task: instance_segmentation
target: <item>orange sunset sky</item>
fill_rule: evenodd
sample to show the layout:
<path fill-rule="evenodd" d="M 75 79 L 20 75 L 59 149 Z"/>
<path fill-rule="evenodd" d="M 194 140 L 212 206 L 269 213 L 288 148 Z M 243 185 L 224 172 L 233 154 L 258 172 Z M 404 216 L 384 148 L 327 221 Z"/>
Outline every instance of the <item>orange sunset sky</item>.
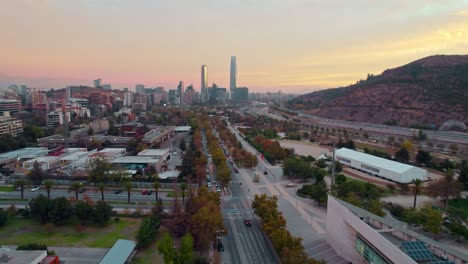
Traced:
<path fill-rule="evenodd" d="M 168 1 L 146 0 L 1 0 L 0 5 L 0 89 L 14 83 L 40 88 L 59 88 L 75 84 L 92 85 L 92 79 L 101 78 L 115 88 L 127 87 L 134 89 L 135 84 L 141 83 L 148 87 L 161 86 L 175 89 L 180 79 L 187 84 L 193 83 L 196 90 L 200 90 L 200 65 L 208 65 L 209 82 L 224 87 L 229 87 L 229 64 L 231 55 L 237 55 L 238 73 L 238 86 L 247 86 L 254 92 L 277 91 L 300 93 L 350 84 L 370 73 L 377 74 L 388 68 L 396 67 L 426 56 L 437 54 L 468 54 L 468 0 L 398 0 L 386 1 L 364 0 L 289 0 L 250 0 L 246 1 L 208 0 Z"/>

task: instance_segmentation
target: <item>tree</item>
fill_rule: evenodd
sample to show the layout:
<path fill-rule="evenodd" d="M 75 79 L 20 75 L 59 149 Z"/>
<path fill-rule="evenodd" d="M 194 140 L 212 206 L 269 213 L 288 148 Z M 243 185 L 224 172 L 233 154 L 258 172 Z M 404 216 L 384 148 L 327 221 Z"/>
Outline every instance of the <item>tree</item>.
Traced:
<path fill-rule="evenodd" d="M 104 201 L 104 191 L 106 187 L 106 184 L 101 182 L 101 183 L 98 184 L 98 188 L 101 193 L 101 200 Z"/>
<path fill-rule="evenodd" d="M 24 188 L 26 184 L 26 181 L 22 179 L 17 179 L 15 182 L 14 187 L 16 188 L 20 188 L 21 199 L 23 200 L 24 198 Z"/>
<path fill-rule="evenodd" d="M 179 148 L 183 151 L 187 150 L 186 149 L 186 143 L 185 139 L 183 139 L 180 141 Z"/>
<path fill-rule="evenodd" d="M 47 196 L 49 200 L 50 198 L 50 193 L 52 188 L 54 184 L 53 181 L 49 180 L 47 180 L 43 182 L 43 184 L 47 192 Z"/>
<path fill-rule="evenodd" d="M 450 197 L 455 197 L 459 196 L 462 187 L 460 182 L 454 180 L 454 173 L 450 168 L 444 177 L 444 178 L 438 180 L 433 182 L 426 187 L 426 191 L 429 196 L 434 197 L 441 197 L 444 202 L 444 207 L 446 207 Z"/>
<path fill-rule="evenodd" d="M 321 181 L 313 185 L 313 187 L 310 193 L 309 194 L 312 199 L 317 202 L 320 207 L 321 205 L 321 204 L 326 202 L 327 198 L 327 193 L 328 191 L 326 183 L 323 181 Z"/>
<path fill-rule="evenodd" d="M 40 164 L 36 161 L 35 161 L 33 165 L 33 168 L 29 174 L 29 177 L 31 181 L 35 184 L 40 184 L 42 181 L 44 177 L 44 173 Z"/>
<path fill-rule="evenodd" d="M 192 236 L 189 234 L 187 234 L 182 237 L 180 247 L 178 251 L 177 257 L 174 263 L 177 264 L 181 264 L 192 263 L 193 257 L 194 259 L 193 244 L 194 244 Z"/>
<path fill-rule="evenodd" d="M 409 161 L 409 153 L 407 148 L 403 147 L 395 153 L 395 160 L 396 160 L 403 163 L 408 163 Z"/>
<path fill-rule="evenodd" d="M 124 183 L 124 188 L 126 189 L 128 198 L 128 203 L 130 203 L 130 199 L 131 191 L 133 187 L 132 183 L 128 181 Z"/>
<path fill-rule="evenodd" d="M 30 209 L 30 213 L 32 217 L 37 218 L 40 220 L 41 224 L 46 224 L 49 219 L 50 202 L 49 201 L 44 195 L 41 194 L 30 200 L 28 205 Z"/>
<path fill-rule="evenodd" d="M 418 150 L 418 151 L 415 157 L 416 162 L 420 164 L 426 164 L 426 165 L 430 164 L 432 158 L 429 152 L 427 151 L 422 150 Z"/>
<path fill-rule="evenodd" d="M 82 225 L 85 225 L 86 223 L 87 222 L 93 218 L 94 210 L 94 208 L 92 204 L 87 201 L 84 201 L 80 200 L 75 203 L 74 209 L 74 213 L 75 215 Z"/>
<path fill-rule="evenodd" d="M 430 208 L 424 208 L 422 211 L 423 217 L 424 215 L 424 220 L 422 224 L 424 229 L 434 234 L 436 240 L 439 232 L 441 231 L 442 227 L 442 222 L 443 220 L 442 213 L 438 210 Z"/>
<path fill-rule="evenodd" d="M 463 186 L 464 190 L 468 190 L 468 161 L 466 160 L 462 160 L 460 164 L 460 171 L 458 180 L 463 184 Z"/>
<path fill-rule="evenodd" d="M 157 243 L 157 248 L 159 252 L 163 257 L 164 263 L 173 263 L 175 258 L 176 258 L 177 253 L 174 247 L 172 239 L 169 233 L 168 232 L 164 232 L 162 237 Z"/>
<path fill-rule="evenodd" d="M 187 184 L 185 183 L 181 183 L 180 186 L 182 192 L 183 204 L 185 204 L 185 193 L 187 188 Z"/>
<path fill-rule="evenodd" d="M 112 215 L 112 206 L 103 201 L 98 201 L 94 206 L 94 220 L 95 224 L 102 226 L 106 225 L 109 221 Z"/>
<path fill-rule="evenodd" d="M 81 187 L 81 184 L 79 182 L 75 181 L 70 185 L 70 186 L 68 191 L 71 192 L 75 192 L 75 197 L 78 202 L 79 199 L 78 194 Z"/>
<path fill-rule="evenodd" d="M 146 248 L 151 245 L 155 238 L 156 233 L 160 226 L 160 221 L 159 217 L 151 216 L 149 217 L 144 218 L 137 233 L 137 247 L 138 249 L 142 249 Z"/>
<path fill-rule="evenodd" d="M 412 150 L 413 148 L 413 143 L 411 141 L 407 140 L 403 142 L 401 146 L 401 148 L 406 149 L 408 152 Z"/>
<path fill-rule="evenodd" d="M 414 195 L 414 199 L 413 208 L 416 208 L 417 195 L 419 194 L 421 190 L 422 180 L 418 179 L 414 179 L 412 182 L 413 186 L 412 187 L 412 191 Z"/>
<path fill-rule="evenodd" d="M 153 182 L 153 186 L 155 193 L 156 202 L 158 202 L 159 198 L 158 196 L 158 192 L 160 187 L 160 184 L 158 180 L 159 179 L 155 179 L 154 184 Z"/>
<path fill-rule="evenodd" d="M 106 182 L 109 180 L 110 173 L 109 173 L 112 169 L 112 164 L 106 160 L 101 158 L 97 158 L 91 160 L 88 166 L 88 170 L 89 180 L 90 181 L 95 183 Z"/>
<path fill-rule="evenodd" d="M 70 219 L 73 214 L 73 211 L 70 202 L 64 197 L 58 197 L 50 201 L 50 204 L 49 217 L 52 222 L 57 225 L 61 225 L 65 223 Z"/>

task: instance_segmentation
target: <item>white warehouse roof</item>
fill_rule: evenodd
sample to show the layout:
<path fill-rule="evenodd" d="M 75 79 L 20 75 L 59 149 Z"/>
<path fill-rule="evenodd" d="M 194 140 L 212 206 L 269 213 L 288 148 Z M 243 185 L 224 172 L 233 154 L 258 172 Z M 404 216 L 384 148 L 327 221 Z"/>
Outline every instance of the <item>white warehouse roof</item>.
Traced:
<path fill-rule="evenodd" d="M 417 169 L 423 171 L 425 170 L 410 165 L 386 159 L 371 155 L 365 153 L 352 150 L 345 148 L 341 148 L 335 152 L 336 155 L 342 157 L 354 160 L 363 163 L 372 165 L 376 167 L 401 174 L 413 169 Z"/>

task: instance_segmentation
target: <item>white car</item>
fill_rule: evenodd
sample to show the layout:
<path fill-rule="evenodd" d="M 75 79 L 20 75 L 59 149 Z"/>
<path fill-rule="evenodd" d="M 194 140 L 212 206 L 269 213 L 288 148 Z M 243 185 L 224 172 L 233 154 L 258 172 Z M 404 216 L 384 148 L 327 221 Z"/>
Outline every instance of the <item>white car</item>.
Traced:
<path fill-rule="evenodd" d="M 30 190 L 33 192 L 35 192 L 39 190 L 40 188 L 40 186 L 35 186 L 37 187 L 34 187 Z"/>

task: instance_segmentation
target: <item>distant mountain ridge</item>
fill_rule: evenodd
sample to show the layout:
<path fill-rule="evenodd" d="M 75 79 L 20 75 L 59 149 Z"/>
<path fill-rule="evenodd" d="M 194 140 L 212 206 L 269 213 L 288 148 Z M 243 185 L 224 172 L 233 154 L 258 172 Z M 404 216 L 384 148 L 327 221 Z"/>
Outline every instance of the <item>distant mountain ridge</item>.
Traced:
<path fill-rule="evenodd" d="M 297 110 L 303 110 L 309 113 L 328 118 L 384 124 L 396 124 L 404 126 L 420 126 L 427 127 L 434 126 L 438 127 L 448 120 L 456 120 L 468 124 L 468 55 L 435 55 L 418 60 L 397 68 L 385 70 L 381 75 L 368 75 L 367 80 L 361 80 L 350 86 L 318 91 L 297 97 L 288 102 L 288 107 Z"/>

